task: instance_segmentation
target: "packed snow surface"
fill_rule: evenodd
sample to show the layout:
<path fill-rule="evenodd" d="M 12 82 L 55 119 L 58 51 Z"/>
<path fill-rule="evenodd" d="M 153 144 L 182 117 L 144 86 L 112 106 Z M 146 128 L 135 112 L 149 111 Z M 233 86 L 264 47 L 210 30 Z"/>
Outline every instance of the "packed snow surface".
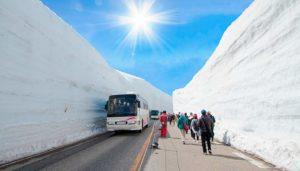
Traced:
<path fill-rule="evenodd" d="M 300 48 L 300 0 L 255 0 L 231 26 L 225 32 L 217 48 L 205 65 L 184 88 L 173 91 L 173 103 L 175 112 L 199 112 L 203 108 L 211 111 L 217 117 L 216 136 L 227 143 L 239 148 L 255 154 L 276 165 L 291 170 L 300 170 Z"/>
<path fill-rule="evenodd" d="M 0 164 L 22 157 L 76 141 L 105 131 L 105 116 L 104 105 L 109 95 L 130 92 L 135 92 L 148 99 L 149 108 L 163 110 L 172 111 L 172 98 L 142 79 L 125 73 L 121 73 L 108 65 L 95 49 L 67 24 L 39 1 L 33 0 L 27 0 L 25 4 L 18 0 L 1 0 L 0 5 L 0 87 Z"/>

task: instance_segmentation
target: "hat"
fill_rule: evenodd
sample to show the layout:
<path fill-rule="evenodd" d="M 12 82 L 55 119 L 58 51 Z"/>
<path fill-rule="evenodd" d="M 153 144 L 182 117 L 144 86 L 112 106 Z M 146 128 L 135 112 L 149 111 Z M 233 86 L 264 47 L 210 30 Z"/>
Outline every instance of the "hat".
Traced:
<path fill-rule="evenodd" d="M 204 115 L 206 114 L 206 110 L 202 109 L 204 110 L 201 110 L 201 114 Z"/>

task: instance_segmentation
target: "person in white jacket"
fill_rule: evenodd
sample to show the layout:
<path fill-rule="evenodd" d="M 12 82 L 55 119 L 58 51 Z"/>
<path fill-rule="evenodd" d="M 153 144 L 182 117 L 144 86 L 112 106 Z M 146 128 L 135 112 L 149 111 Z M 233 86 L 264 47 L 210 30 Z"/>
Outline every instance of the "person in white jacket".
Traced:
<path fill-rule="evenodd" d="M 198 142 L 199 141 L 200 129 L 200 128 L 198 124 L 197 114 L 195 114 L 194 113 L 193 118 L 190 125 L 191 133 L 191 135 L 195 142 Z"/>

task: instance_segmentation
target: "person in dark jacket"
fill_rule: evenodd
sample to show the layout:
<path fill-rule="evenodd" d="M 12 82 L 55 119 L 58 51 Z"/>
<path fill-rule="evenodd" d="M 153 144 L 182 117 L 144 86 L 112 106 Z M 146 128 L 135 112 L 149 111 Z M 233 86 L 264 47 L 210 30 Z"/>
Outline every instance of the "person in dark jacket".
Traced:
<path fill-rule="evenodd" d="M 203 151 L 204 154 L 207 154 L 207 149 L 208 147 L 208 153 L 211 154 L 212 154 L 211 148 L 211 144 L 210 139 L 212 132 L 211 127 L 212 129 L 212 122 L 211 118 L 206 115 L 208 113 L 204 110 L 202 110 L 201 113 L 202 115 L 200 119 L 199 120 L 199 124 L 201 132 L 201 139 Z M 207 148 L 206 149 L 206 145 L 207 143 Z"/>
<path fill-rule="evenodd" d="M 209 116 L 212 122 L 212 124 L 211 129 L 212 131 L 211 134 L 212 132 L 211 136 L 212 142 L 214 139 L 214 130 L 215 122 L 215 118 L 211 113 L 210 111 L 207 112 L 208 118 Z"/>

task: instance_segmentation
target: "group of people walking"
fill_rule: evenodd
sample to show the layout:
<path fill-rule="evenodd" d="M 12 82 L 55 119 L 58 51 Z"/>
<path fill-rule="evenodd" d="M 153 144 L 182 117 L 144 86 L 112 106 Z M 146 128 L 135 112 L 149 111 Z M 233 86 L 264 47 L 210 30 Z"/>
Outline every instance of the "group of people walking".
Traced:
<path fill-rule="evenodd" d="M 211 147 L 211 141 L 213 141 L 214 135 L 214 131 L 215 119 L 211 112 L 207 111 L 203 109 L 201 112 L 201 117 L 200 115 L 199 119 L 197 114 L 190 113 L 188 117 L 187 113 L 169 114 L 166 113 L 166 111 L 163 111 L 160 116 L 160 124 L 161 122 L 160 135 L 162 137 L 166 137 L 167 135 L 167 123 L 169 122 L 170 125 L 175 125 L 176 121 L 181 134 L 181 138 L 184 145 L 186 142 L 186 135 L 190 131 L 191 136 L 195 142 L 199 142 L 199 137 L 201 137 L 202 148 L 204 154 L 212 154 Z"/>
<path fill-rule="evenodd" d="M 204 155 L 205 154 L 212 154 L 211 147 L 211 139 L 213 142 L 214 133 L 214 129 L 215 119 L 211 112 L 204 110 L 201 111 L 201 117 L 200 115 L 199 119 L 197 114 L 190 113 L 190 116 L 187 115 L 187 113 L 179 113 L 178 116 L 179 116 L 177 124 L 181 134 L 183 144 L 187 143 L 186 142 L 186 135 L 190 129 L 191 137 L 195 140 L 193 141 L 198 142 L 200 136 L 201 138 L 202 146 Z"/>

